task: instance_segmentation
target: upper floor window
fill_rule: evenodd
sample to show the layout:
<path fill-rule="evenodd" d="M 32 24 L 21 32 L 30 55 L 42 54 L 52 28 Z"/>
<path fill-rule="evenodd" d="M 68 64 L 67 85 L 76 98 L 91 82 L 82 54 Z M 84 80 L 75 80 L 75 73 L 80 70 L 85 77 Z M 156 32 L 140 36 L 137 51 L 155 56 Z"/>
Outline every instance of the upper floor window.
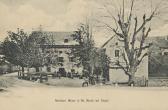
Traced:
<path fill-rule="evenodd" d="M 115 50 L 115 57 L 119 57 L 119 50 Z"/>
<path fill-rule="evenodd" d="M 64 43 L 68 43 L 68 39 L 64 39 Z"/>
<path fill-rule="evenodd" d="M 59 54 L 62 54 L 63 52 L 64 51 L 59 51 Z"/>
<path fill-rule="evenodd" d="M 69 61 L 72 62 L 74 62 L 74 57 L 69 57 Z"/>
<path fill-rule="evenodd" d="M 168 55 L 168 52 L 164 52 L 164 55 Z"/>

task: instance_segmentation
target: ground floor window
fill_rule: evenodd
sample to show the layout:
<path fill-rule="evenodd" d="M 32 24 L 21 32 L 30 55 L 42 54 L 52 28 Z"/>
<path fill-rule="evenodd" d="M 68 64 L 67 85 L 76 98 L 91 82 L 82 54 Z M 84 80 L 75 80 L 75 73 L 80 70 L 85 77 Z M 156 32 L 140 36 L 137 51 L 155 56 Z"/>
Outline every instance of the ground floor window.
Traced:
<path fill-rule="evenodd" d="M 64 58 L 62 57 L 58 57 L 58 62 L 64 62 Z"/>
<path fill-rule="evenodd" d="M 36 66 L 36 72 L 39 72 L 40 71 L 38 66 L 37 68 Z"/>
<path fill-rule="evenodd" d="M 47 72 L 51 72 L 51 67 L 47 67 Z"/>

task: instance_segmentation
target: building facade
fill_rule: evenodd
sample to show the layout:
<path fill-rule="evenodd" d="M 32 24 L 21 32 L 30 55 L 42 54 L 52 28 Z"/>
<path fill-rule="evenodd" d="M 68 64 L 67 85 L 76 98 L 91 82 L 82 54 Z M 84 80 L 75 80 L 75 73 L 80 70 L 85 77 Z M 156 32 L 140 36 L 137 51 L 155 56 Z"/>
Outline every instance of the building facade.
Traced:
<path fill-rule="evenodd" d="M 122 54 L 125 53 L 124 47 L 124 43 L 119 41 L 117 37 L 118 36 L 113 36 L 101 47 L 104 48 L 106 50 L 106 54 L 110 57 L 109 74 L 109 77 L 110 81 L 115 82 L 113 83 L 117 82 L 120 83 L 124 83 L 128 82 L 129 78 L 128 75 L 126 75 L 122 68 L 116 65 L 117 64 L 115 63 L 119 61 L 121 65 L 125 66 L 126 64 L 124 59 L 123 58 Z M 145 56 L 138 68 L 137 73 L 136 71 L 135 77 L 139 78 L 143 78 L 148 79 L 148 56 Z M 144 53 L 146 51 L 145 49 Z"/>
<path fill-rule="evenodd" d="M 63 76 L 66 76 L 68 72 L 82 74 L 82 66 L 77 66 L 78 60 L 79 59 L 74 57 L 72 52 L 71 52 L 73 48 L 79 48 L 79 47 L 78 43 L 74 40 L 72 36 L 71 37 L 72 32 L 54 32 L 42 31 L 42 35 L 46 37 L 50 42 L 45 43 L 42 45 L 40 45 L 41 53 L 43 54 L 45 62 L 47 62 L 43 67 L 39 68 L 39 70 L 37 71 L 37 68 L 36 70 L 32 68 L 31 71 L 37 72 L 40 71 L 43 72 L 59 73 L 58 72 Z"/>

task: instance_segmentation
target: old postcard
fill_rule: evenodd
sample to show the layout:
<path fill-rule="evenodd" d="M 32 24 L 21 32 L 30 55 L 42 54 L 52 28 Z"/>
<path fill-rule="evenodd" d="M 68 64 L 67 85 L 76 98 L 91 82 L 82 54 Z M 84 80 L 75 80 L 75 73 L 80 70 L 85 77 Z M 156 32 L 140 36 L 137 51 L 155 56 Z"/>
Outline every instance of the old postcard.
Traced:
<path fill-rule="evenodd" d="M 168 106 L 167 102 L 168 96 L 168 20 L 168 0 L 0 0 L 0 109 L 5 110 L 91 110 L 168 110 Z"/>

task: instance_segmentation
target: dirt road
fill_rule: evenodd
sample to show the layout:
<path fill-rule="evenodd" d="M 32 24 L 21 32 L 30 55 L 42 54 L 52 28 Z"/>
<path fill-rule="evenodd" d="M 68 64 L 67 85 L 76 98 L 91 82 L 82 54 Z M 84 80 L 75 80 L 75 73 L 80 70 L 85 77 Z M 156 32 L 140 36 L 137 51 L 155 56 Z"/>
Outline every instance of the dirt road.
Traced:
<path fill-rule="evenodd" d="M 67 110 L 121 110 L 168 110 L 168 89 L 166 88 L 131 88 L 121 87 L 121 88 L 106 86 L 97 87 L 77 88 L 68 88 L 49 86 L 33 82 L 26 81 L 22 80 L 16 80 L 15 85 L 12 87 L 8 88 L 8 92 L 1 92 L 0 95 L 0 110 Z"/>

